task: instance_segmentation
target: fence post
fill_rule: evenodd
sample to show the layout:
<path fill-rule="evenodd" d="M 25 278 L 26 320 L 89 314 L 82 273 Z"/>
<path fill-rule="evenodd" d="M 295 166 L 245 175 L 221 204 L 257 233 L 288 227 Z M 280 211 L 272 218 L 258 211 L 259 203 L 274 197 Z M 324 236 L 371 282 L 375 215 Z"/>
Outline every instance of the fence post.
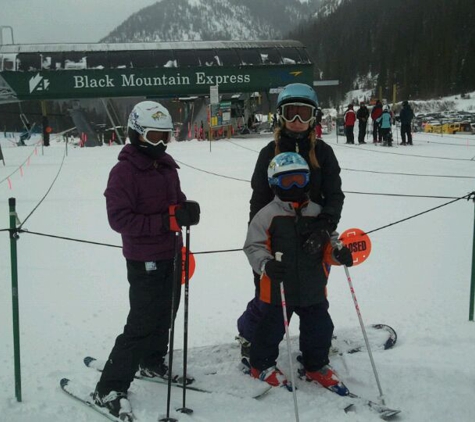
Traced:
<path fill-rule="evenodd" d="M 474 215 L 474 223 L 472 243 L 472 268 L 471 279 L 470 294 L 469 317 L 469 321 L 474 321 L 474 303 L 475 297 L 474 299 L 475 293 L 475 213 Z M 475 197 L 472 196 L 472 200 L 475 205 Z"/>
<path fill-rule="evenodd" d="M 19 310 L 18 278 L 17 245 L 18 234 L 16 230 L 17 226 L 16 199 L 14 198 L 9 198 L 10 235 L 11 266 L 12 284 L 12 301 L 13 323 L 14 355 L 15 385 L 15 394 L 18 402 L 22 402 L 21 391 L 21 375 L 20 352 Z"/>

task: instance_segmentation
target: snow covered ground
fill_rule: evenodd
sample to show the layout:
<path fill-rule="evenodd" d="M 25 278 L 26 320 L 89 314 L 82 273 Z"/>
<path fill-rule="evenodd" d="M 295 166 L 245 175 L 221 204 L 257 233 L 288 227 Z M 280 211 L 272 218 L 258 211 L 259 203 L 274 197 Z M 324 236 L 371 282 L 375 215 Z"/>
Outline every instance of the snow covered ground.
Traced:
<path fill-rule="evenodd" d="M 473 421 L 471 401 L 475 392 L 475 322 L 468 322 L 474 212 L 474 202 L 462 200 L 404 222 L 398 221 L 451 201 L 440 197 L 458 198 L 474 190 L 475 164 L 475 136 L 415 134 L 413 147 L 347 146 L 332 133 L 323 138 L 332 145 L 340 162 L 346 199 L 339 231 L 355 227 L 371 232 L 372 254 L 363 265 L 349 269 L 365 323 L 387 323 L 398 331 L 399 341 L 392 351 L 373 351 L 387 405 L 403 410 L 396 420 L 418 422 Z M 120 249 L 22 233 L 18 242 L 22 380 L 22 403 L 15 400 L 9 239 L 8 232 L 0 232 L 0 421 L 11 422 L 102 421 L 102 417 L 66 397 L 59 387 L 59 380 L 66 376 L 94 387 L 99 374 L 84 367 L 82 360 L 86 354 L 106 359 L 116 336 L 121 332 L 128 310 L 128 291 L 124 261 Z M 243 252 L 219 252 L 242 247 L 246 234 L 250 188 L 249 182 L 259 150 L 268 142 L 271 136 L 206 142 L 173 142 L 168 149 L 181 165 L 180 175 L 184 192 L 202 205 L 202 220 L 191 232 L 191 250 L 196 252 L 196 271 L 190 283 L 190 315 L 189 342 L 191 348 L 232 343 L 236 332 L 236 321 L 254 292 L 251 270 Z M 62 166 L 66 145 L 53 139 L 49 148 L 19 147 L 0 136 L 6 166 L 0 160 L 0 230 L 9 228 L 8 197 L 16 197 L 19 220 L 24 221 L 58 177 L 48 195 L 23 227 L 35 232 L 120 246 L 120 237 L 108 225 L 103 194 L 110 168 L 115 164 L 120 147 L 70 148 Z M 224 393 L 207 395 L 188 391 L 186 404 L 195 410 L 191 416 L 172 411 L 180 421 L 219 422 L 295 420 L 292 394 L 276 390 L 261 400 L 240 399 Z M 297 394 L 301 421 L 364 422 L 380 420 L 366 408 L 345 415 L 341 398 L 317 387 L 302 384 Z M 331 361 L 354 392 L 377 401 L 378 392 L 367 353 L 359 353 Z M 330 311 L 337 329 L 360 329 L 343 268 L 334 268 L 329 281 Z M 166 411 L 166 387 L 136 380 L 131 387 L 130 401 L 140 422 L 156 421 Z M 176 348 L 182 347 L 183 307 L 176 321 Z M 181 390 L 173 389 L 172 408 L 181 406 Z M 294 337 L 298 332 L 298 317 L 289 326 Z M 280 358 L 282 367 L 287 370 L 285 347 Z M 211 358 L 201 364 L 212 369 L 214 364 Z M 238 365 L 238 347 L 233 356 Z"/>

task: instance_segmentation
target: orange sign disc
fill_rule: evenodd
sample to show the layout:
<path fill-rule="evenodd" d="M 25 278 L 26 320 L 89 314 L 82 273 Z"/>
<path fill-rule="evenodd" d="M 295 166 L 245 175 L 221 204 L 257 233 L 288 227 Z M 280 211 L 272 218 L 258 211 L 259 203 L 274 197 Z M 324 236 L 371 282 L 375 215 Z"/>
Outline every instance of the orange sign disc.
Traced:
<path fill-rule="evenodd" d="M 194 273 L 195 269 L 195 260 L 194 256 L 190 250 L 189 255 L 189 280 L 191 279 Z M 185 266 L 186 252 L 186 248 L 184 245 L 182 248 L 182 277 L 181 284 L 185 284 Z"/>
<path fill-rule="evenodd" d="M 340 239 L 345 246 L 349 248 L 352 253 L 353 259 L 353 266 L 359 265 L 365 261 L 369 256 L 371 252 L 372 247 L 371 242 L 369 236 L 365 232 L 361 230 L 356 228 L 352 228 L 347 230 L 340 235 Z"/>

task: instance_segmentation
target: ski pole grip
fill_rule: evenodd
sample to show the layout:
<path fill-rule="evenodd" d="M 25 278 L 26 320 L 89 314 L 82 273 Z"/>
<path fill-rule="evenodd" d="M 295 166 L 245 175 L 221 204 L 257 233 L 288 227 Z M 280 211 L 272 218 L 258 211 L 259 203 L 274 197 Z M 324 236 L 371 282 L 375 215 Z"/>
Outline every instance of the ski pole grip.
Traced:
<path fill-rule="evenodd" d="M 282 260 L 283 253 L 281 252 L 276 252 L 275 255 L 275 260 L 279 262 L 283 261 Z"/>

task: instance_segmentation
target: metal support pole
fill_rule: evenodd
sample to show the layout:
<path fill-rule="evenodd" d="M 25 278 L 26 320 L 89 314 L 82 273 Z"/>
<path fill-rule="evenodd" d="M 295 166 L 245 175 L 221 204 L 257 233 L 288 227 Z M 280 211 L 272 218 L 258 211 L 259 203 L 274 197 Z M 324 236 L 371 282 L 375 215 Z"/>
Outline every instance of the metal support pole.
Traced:
<path fill-rule="evenodd" d="M 474 321 L 474 315 L 475 287 L 475 213 L 474 216 L 474 226 L 473 230 L 472 249 L 472 268 L 471 279 L 470 294 L 469 317 L 469 321 Z M 475 197 L 472 197 L 472 200 L 475 204 Z"/>
<path fill-rule="evenodd" d="M 18 402 L 22 402 L 21 389 L 21 374 L 20 351 L 19 309 L 18 282 L 17 248 L 18 233 L 16 232 L 17 227 L 16 198 L 9 198 L 10 235 L 11 266 L 12 284 L 12 301 L 13 323 L 14 356 L 15 386 L 15 395 Z"/>
<path fill-rule="evenodd" d="M 108 106 L 104 98 L 101 98 L 101 101 L 108 116 L 110 121 L 111 122 L 117 137 L 119 140 L 120 144 L 124 144 L 125 142 L 123 141 L 117 128 L 117 125 L 112 116 L 108 108 Z"/>

